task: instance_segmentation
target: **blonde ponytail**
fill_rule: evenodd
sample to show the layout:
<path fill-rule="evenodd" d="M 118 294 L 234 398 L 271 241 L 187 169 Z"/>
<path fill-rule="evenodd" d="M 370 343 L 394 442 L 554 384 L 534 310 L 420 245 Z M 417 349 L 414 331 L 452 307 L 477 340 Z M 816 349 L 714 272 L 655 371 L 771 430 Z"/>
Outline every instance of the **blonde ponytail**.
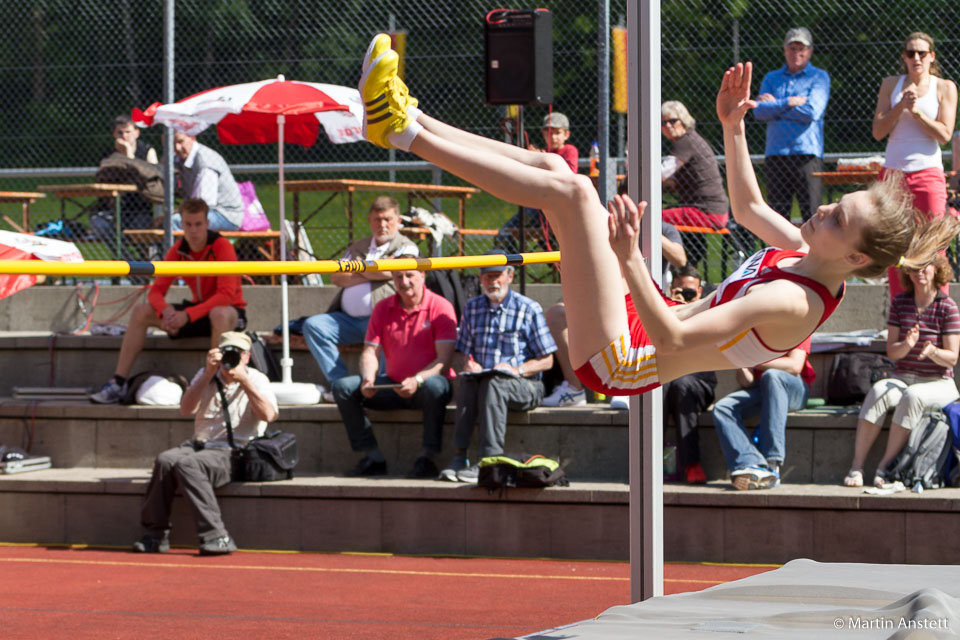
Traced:
<path fill-rule="evenodd" d="M 871 259 L 870 263 L 854 272 L 859 277 L 874 277 L 883 274 L 889 266 L 896 266 L 909 269 L 919 269 L 932 261 L 937 252 L 945 248 L 960 232 L 960 223 L 950 215 L 932 222 L 925 222 L 925 216 L 913 207 L 913 197 L 903 184 L 902 173 L 895 171 L 887 171 L 883 180 L 874 183 L 866 190 L 875 208 L 863 230 L 859 250 Z"/>

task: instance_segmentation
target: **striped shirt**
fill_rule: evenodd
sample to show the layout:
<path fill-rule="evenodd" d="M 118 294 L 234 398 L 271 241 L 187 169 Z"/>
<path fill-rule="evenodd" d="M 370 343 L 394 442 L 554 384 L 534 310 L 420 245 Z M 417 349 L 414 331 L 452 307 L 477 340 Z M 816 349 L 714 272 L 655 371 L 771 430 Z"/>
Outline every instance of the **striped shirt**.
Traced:
<path fill-rule="evenodd" d="M 957 303 L 942 292 L 938 292 L 936 297 L 920 316 L 912 293 L 902 292 L 895 296 L 891 304 L 888 324 L 890 328 L 896 327 L 899 331 L 899 337 L 901 341 L 913 326 L 919 326 L 920 334 L 918 341 L 905 357 L 896 362 L 895 374 L 906 373 L 927 377 L 953 378 L 953 368 L 941 366 L 929 359 L 920 360 L 919 356 L 925 343 L 929 341 L 939 348 L 943 348 L 942 335 L 960 333 L 960 314 Z"/>
<path fill-rule="evenodd" d="M 555 352 L 557 348 L 548 328 L 540 305 L 532 299 L 510 290 L 500 305 L 493 305 L 484 294 L 468 300 L 463 310 L 456 350 L 471 357 L 482 367 L 486 369 L 501 363 L 506 363 L 516 368 L 528 360 L 541 358 Z"/>

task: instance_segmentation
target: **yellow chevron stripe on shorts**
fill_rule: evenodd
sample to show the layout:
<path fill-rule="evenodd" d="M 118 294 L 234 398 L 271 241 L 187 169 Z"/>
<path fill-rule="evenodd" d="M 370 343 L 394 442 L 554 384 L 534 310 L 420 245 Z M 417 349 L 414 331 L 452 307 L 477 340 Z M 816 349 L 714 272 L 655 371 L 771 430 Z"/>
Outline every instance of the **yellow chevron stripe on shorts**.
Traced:
<path fill-rule="evenodd" d="M 635 389 L 659 383 L 655 345 L 648 345 L 637 348 L 630 345 L 629 334 L 622 333 L 619 337 L 590 359 L 590 364 L 601 381 L 608 387 L 626 389 Z"/>

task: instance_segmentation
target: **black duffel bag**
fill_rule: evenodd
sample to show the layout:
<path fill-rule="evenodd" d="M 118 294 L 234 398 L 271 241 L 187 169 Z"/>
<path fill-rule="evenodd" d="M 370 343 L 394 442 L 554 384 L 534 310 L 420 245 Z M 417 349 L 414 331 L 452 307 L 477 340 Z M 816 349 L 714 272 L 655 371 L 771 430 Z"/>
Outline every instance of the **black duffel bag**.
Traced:
<path fill-rule="evenodd" d="M 218 377 L 213 377 L 220 396 L 231 454 L 231 481 L 262 482 L 293 479 L 293 471 L 299 459 L 295 435 L 277 430 L 249 441 L 246 446 L 240 447 L 235 442 L 230 414 L 223 384 Z"/>
<path fill-rule="evenodd" d="M 244 448 L 233 449 L 232 470 L 232 480 L 237 481 L 264 482 L 292 479 L 294 475 L 294 469 L 299 459 L 295 434 L 279 431 L 275 431 L 262 437 L 251 440 Z"/>

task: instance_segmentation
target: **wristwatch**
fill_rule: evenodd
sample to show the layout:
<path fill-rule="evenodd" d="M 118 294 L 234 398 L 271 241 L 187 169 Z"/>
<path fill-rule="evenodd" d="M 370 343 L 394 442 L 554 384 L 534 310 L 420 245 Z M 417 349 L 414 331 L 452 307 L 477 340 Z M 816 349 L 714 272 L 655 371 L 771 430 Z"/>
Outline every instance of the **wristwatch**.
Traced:
<path fill-rule="evenodd" d="M 415 378 L 418 384 L 418 388 L 420 387 L 424 384 L 424 380 L 422 376 L 418 373 L 415 377 Z"/>

